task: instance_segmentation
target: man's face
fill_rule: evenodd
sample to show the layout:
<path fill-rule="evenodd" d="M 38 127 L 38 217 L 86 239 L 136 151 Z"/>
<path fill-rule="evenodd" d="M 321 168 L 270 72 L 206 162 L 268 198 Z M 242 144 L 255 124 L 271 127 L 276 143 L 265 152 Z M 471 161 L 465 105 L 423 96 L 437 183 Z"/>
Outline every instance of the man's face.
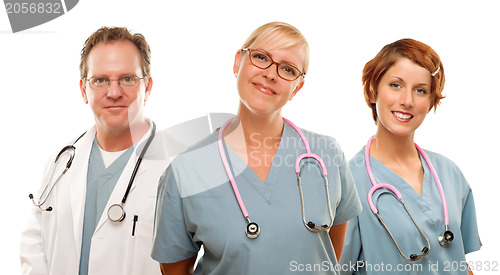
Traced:
<path fill-rule="evenodd" d="M 150 77 L 146 87 L 146 78 L 142 80 L 138 79 L 138 83 L 137 87 L 125 87 L 125 85 L 119 85 L 118 79 L 130 77 L 145 77 L 142 73 L 140 53 L 132 42 L 124 40 L 118 40 L 99 44 L 93 47 L 87 59 L 88 68 L 87 79 L 91 79 L 101 82 L 111 79 L 109 87 L 97 89 L 91 87 L 89 81 L 83 80 L 80 81 L 80 89 L 85 103 L 89 104 L 94 114 L 97 130 L 116 131 L 130 130 L 130 127 L 135 124 L 144 122 L 143 110 L 150 93 L 152 85 L 152 80 Z"/>

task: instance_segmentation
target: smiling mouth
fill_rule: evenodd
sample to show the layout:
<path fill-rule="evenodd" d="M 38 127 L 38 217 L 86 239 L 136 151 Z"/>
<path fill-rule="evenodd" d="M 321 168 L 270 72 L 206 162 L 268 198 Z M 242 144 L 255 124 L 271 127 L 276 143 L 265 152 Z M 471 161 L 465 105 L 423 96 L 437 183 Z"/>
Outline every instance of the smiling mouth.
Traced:
<path fill-rule="evenodd" d="M 393 111 L 392 114 L 399 118 L 404 120 L 408 120 L 414 117 L 412 116 L 414 115 L 412 115 L 408 113 L 403 113 L 395 111 Z"/>
<path fill-rule="evenodd" d="M 254 84 L 259 91 L 265 94 L 272 95 L 276 95 L 277 93 L 273 90 L 270 88 L 258 83 L 256 83 Z"/>
<path fill-rule="evenodd" d="M 123 106 L 107 106 L 109 107 L 105 107 L 104 109 L 113 110 L 123 109 L 127 107 Z"/>

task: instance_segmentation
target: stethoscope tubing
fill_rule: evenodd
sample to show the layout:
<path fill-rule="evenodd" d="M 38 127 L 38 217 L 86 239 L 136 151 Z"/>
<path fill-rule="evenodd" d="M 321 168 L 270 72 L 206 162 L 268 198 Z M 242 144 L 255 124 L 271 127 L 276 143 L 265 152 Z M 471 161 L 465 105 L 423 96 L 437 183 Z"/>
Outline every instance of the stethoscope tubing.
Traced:
<path fill-rule="evenodd" d="M 137 161 L 128 184 L 126 191 L 121 201 L 122 205 L 126 202 L 129 193 L 131 189 L 132 185 L 137 173 L 139 167 L 142 162 L 143 158 L 151 143 L 155 135 L 156 130 L 156 126 L 154 122 L 152 122 L 152 127 L 150 136 L 146 142 L 142 151 Z"/>
<path fill-rule="evenodd" d="M 222 143 L 223 138 L 223 134 L 224 130 L 226 127 L 235 117 L 234 117 L 230 119 L 220 128 L 218 135 L 218 145 L 220 153 L 221 158 L 225 169 L 229 179 L 234 193 L 240 208 L 244 217 L 248 222 L 249 220 L 249 215 L 244 204 L 235 181 L 233 174 L 231 171 L 227 158 L 224 152 L 223 141 Z"/>
<path fill-rule="evenodd" d="M 43 200 L 42 202 L 42 198 L 50 184 L 50 182 L 45 186 L 40 195 L 37 204 L 34 200 L 34 198 L 33 194 L 29 194 L 29 197 L 32 201 L 34 205 L 42 210 L 47 211 L 52 211 L 53 208 L 50 205 L 47 209 L 42 209 L 41 206 L 45 204 L 52 191 L 54 187 L 63 175 L 68 171 L 72 164 L 75 155 L 76 149 L 74 145 L 87 133 L 85 132 L 79 136 L 73 143 L 73 144 L 65 146 L 61 150 L 57 155 L 54 161 L 54 165 L 56 164 L 63 153 L 69 150 L 72 152 L 66 164 L 66 166 L 62 173 L 60 174 L 56 180 L 51 186 L 47 194 Z"/>
<path fill-rule="evenodd" d="M 305 227 L 311 231 L 316 232 L 328 230 L 333 226 L 333 214 L 331 208 L 328 186 L 327 171 L 323 161 L 319 156 L 312 153 L 306 138 L 300 129 L 294 124 L 286 118 L 281 118 L 287 123 L 298 133 L 304 144 L 306 149 L 306 153 L 300 155 L 297 159 L 295 165 L 295 172 L 296 172 L 301 202 L 302 217 Z M 300 171 L 300 161 L 305 158 L 313 158 L 317 160 L 321 167 L 322 175 L 324 179 L 326 196 L 330 218 L 330 223 L 322 226 L 319 226 L 312 222 L 306 222 L 305 215 L 303 195 L 301 184 Z M 228 124 L 236 117 L 233 117 L 226 122 L 219 130 L 218 137 L 218 146 L 219 152 L 223 165 L 232 187 L 235 196 L 242 213 L 247 223 L 247 236 L 252 239 L 257 237 L 260 232 L 260 228 L 255 222 L 251 222 L 250 218 L 242 199 L 233 174 L 231 171 L 228 160 L 225 153 L 223 143 L 223 133 Z M 253 225 L 256 230 L 249 230 Z M 253 231 L 253 233 L 249 233 L 249 231 Z"/>
<path fill-rule="evenodd" d="M 402 200 L 402 196 L 400 192 L 395 188 L 391 185 L 382 183 L 377 184 L 375 180 L 371 169 L 369 151 L 371 143 L 375 136 L 372 136 L 368 141 L 365 150 L 365 163 L 368 175 L 371 182 L 374 187 L 377 186 L 377 187 L 371 189 L 368 195 L 368 200 L 371 211 L 375 214 L 379 212 L 373 202 L 372 198 L 373 192 L 377 189 L 382 188 L 386 188 L 390 190 L 397 196 L 399 200 Z M 448 228 L 449 224 L 449 220 L 447 203 L 443 188 L 439 178 L 431 162 L 423 150 L 415 143 L 414 144 L 416 148 L 423 157 L 431 172 L 434 178 L 439 191 L 442 203 L 443 208 L 444 220 L 445 227 Z"/>

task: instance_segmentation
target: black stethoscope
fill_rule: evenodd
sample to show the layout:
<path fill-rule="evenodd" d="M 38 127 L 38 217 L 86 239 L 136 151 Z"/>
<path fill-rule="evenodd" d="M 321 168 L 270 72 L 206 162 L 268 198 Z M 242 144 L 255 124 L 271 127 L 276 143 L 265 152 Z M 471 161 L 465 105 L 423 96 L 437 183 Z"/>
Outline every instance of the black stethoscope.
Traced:
<path fill-rule="evenodd" d="M 126 191 L 120 203 L 114 204 L 110 206 L 107 212 L 108 219 L 114 222 L 120 222 L 124 220 L 126 216 L 126 213 L 123 207 L 126 201 L 139 167 L 145 154 L 155 135 L 156 130 L 156 126 L 154 122 L 151 122 L 152 124 L 151 134 L 146 143 L 137 161 L 128 184 Z M 63 175 L 68 171 L 72 164 L 75 155 L 76 149 L 74 145 L 84 136 L 86 132 L 78 138 L 75 141 L 72 145 L 65 146 L 58 154 L 54 162 L 54 168 L 61 155 L 65 152 L 69 152 L 70 156 L 66 165 L 65 169 L 63 171 L 48 190 L 49 184 L 47 184 L 40 195 L 37 204 L 34 199 L 33 194 L 29 194 L 29 198 L 32 200 L 33 204 L 39 208 L 43 211 L 52 211 L 54 207 L 50 206 L 44 209 L 42 207 L 46 202 L 52 191 L 54 187 Z M 47 193 L 44 200 L 42 202 L 42 198 L 46 191 Z"/>

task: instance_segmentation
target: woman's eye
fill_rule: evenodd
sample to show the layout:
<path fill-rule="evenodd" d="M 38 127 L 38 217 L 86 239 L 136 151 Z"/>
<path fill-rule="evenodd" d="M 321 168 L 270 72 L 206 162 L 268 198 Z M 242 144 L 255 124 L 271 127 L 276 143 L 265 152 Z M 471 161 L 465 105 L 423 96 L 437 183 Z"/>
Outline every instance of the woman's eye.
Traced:
<path fill-rule="evenodd" d="M 282 70 L 286 73 L 292 76 L 295 76 L 297 73 L 295 69 L 291 67 L 287 66 L 283 66 L 285 67 L 282 67 Z"/>
<path fill-rule="evenodd" d="M 422 94 L 427 94 L 427 91 L 424 89 L 420 88 L 415 90 L 417 91 L 415 92 Z"/>
<path fill-rule="evenodd" d="M 395 88 L 401 88 L 401 86 L 399 84 L 395 83 L 390 83 L 389 86 Z"/>
<path fill-rule="evenodd" d="M 263 54 L 262 54 L 257 53 L 253 55 L 253 58 L 259 61 L 264 61 L 264 62 L 268 60 L 267 56 Z"/>

